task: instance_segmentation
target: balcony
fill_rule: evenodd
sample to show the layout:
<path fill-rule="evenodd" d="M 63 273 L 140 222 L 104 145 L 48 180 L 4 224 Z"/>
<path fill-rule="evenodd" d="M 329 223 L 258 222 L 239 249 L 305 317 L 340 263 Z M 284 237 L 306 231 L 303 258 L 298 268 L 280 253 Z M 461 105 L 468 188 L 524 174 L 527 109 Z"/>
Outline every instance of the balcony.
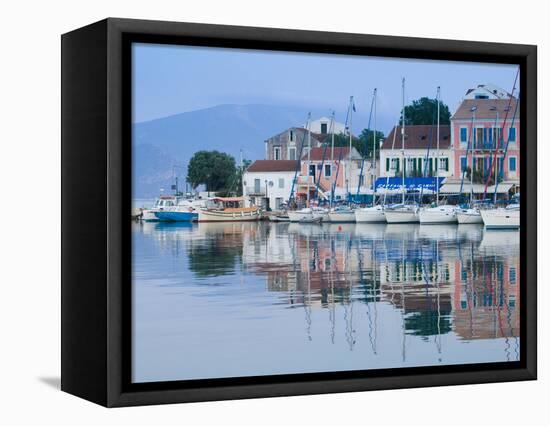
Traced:
<path fill-rule="evenodd" d="M 258 196 L 265 196 L 266 194 L 266 186 L 264 185 L 257 186 L 249 186 L 245 187 L 245 195 Z"/>

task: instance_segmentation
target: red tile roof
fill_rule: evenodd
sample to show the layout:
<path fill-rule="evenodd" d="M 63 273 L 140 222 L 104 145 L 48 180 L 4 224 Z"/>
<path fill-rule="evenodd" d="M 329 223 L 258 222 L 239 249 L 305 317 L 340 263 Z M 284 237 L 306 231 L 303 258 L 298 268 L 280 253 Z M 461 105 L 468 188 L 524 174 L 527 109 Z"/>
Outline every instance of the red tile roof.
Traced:
<path fill-rule="evenodd" d="M 471 109 L 476 106 L 476 119 L 488 119 L 495 120 L 498 111 L 499 119 L 504 120 L 509 106 L 508 116 L 507 120 L 511 121 L 516 107 L 517 99 L 513 97 L 513 99 L 472 99 L 464 100 L 452 117 L 451 120 L 462 119 L 471 119 L 473 114 Z M 516 115 L 516 120 L 519 120 L 519 105 Z"/>
<path fill-rule="evenodd" d="M 411 126 L 405 126 L 405 149 L 436 149 L 437 145 L 437 125 L 413 125 Z M 398 150 L 402 148 L 401 130 L 401 126 L 396 126 L 392 130 L 383 142 L 381 149 L 391 150 L 393 142 L 394 134 L 396 131 L 394 149 Z M 440 125 L 440 136 L 439 145 L 440 149 L 448 149 L 450 146 L 450 125 Z"/>
<path fill-rule="evenodd" d="M 297 160 L 257 160 L 248 167 L 247 172 L 271 172 L 294 171 L 297 169 Z"/>

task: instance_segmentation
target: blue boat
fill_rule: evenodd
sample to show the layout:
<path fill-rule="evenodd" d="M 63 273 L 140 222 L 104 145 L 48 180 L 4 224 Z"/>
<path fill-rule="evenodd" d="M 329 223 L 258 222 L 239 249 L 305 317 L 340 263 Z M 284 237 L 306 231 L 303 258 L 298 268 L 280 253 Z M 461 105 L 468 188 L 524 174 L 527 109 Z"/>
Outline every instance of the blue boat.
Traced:
<path fill-rule="evenodd" d="M 154 213 L 156 217 L 159 221 L 172 222 L 190 222 L 198 220 L 198 213 L 193 211 L 155 211 Z"/>

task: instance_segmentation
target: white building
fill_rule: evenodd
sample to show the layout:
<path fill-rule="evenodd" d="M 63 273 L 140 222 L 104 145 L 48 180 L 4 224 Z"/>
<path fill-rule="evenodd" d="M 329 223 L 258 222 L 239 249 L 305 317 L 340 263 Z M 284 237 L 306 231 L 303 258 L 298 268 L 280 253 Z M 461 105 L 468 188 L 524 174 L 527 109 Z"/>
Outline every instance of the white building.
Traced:
<path fill-rule="evenodd" d="M 310 132 L 318 134 L 324 134 L 335 133 L 333 134 L 347 133 L 347 130 L 345 124 L 335 121 L 334 124 L 334 131 L 331 131 L 331 118 L 327 117 L 322 117 L 318 119 L 310 122 Z"/>
<path fill-rule="evenodd" d="M 437 125 L 415 125 L 413 126 L 405 126 L 405 147 L 404 152 L 405 168 L 402 163 L 402 136 L 401 127 L 394 127 L 383 143 L 380 152 L 380 177 L 389 177 L 400 176 L 404 167 L 407 177 L 436 177 L 437 147 Z M 439 177 L 452 177 L 454 162 L 453 152 L 451 146 L 450 125 L 441 125 L 439 131 Z"/>
<path fill-rule="evenodd" d="M 462 100 L 481 99 L 510 99 L 510 94 L 503 89 L 495 85 L 491 84 L 480 84 L 475 88 L 469 89 Z"/>
<path fill-rule="evenodd" d="M 297 161 L 287 160 L 257 160 L 248 167 L 243 176 L 243 194 L 248 200 L 249 204 L 261 206 L 265 209 L 280 210 L 282 204 L 288 202 L 296 172 L 297 165 Z"/>

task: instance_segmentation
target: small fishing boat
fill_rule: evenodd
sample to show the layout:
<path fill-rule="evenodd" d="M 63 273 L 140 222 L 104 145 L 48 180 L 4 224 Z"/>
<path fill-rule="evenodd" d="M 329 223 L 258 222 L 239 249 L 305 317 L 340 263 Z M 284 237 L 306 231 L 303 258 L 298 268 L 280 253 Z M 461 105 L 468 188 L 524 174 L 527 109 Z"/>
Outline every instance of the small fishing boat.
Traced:
<path fill-rule="evenodd" d="M 198 212 L 198 222 L 235 221 L 255 221 L 260 219 L 260 210 L 258 206 L 244 207 L 244 203 L 245 199 L 242 197 L 218 197 L 207 201 L 206 207 L 200 208 Z"/>
<path fill-rule="evenodd" d="M 385 208 L 384 212 L 387 223 L 419 223 L 418 210 L 418 206 L 409 204 L 400 204 Z"/>
<path fill-rule="evenodd" d="M 355 221 L 358 223 L 386 223 L 386 217 L 384 212 L 384 208 L 380 205 L 375 206 L 360 208 L 355 210 Z"/>
<path fill-rule="evenodd" d="M 483 224 L 483 220 L 479 209 L 475 208 L 469 208 L 463 209 L 458 210 L 456 214 L 457 220 L 459 224 Z"/>
<path fill-rule="evenodd" d="M 438 205 L 440 206 L 428 207 L 419 210 L 418 216 L 420 224 L 430 224 L 453 223 L 457 223 L 457 218 L 456 216 L 457 210 L 456 206 L 450 205 Z"/>
<path fill-rule="evenodd" d="M 355 222 L 355 214 L 354 210 L 347 206 L 339 206 L 334 209 L 328 213 L 328 218 L 330 222 L 337 223 L 351 223 Z"/>
<path fill-rule="evenodd" d="M 510 204 L 505 208 L 501 208 L 482 210 L 480 212 L 486 229 L 519 229 L 520 225 L 520 204 Z"/>
<path fill-rule="evenodd" d="M 177 202 L 177 197 L 172 195 L 165 195 L 157 198 L 152 208 L 148 209 L 144 209 L 142 212 L 142 220 L 148 222 L 154 222 L 159 220 L 155 213 L 162 211 L 169 211 L 175 209 Z"/>

